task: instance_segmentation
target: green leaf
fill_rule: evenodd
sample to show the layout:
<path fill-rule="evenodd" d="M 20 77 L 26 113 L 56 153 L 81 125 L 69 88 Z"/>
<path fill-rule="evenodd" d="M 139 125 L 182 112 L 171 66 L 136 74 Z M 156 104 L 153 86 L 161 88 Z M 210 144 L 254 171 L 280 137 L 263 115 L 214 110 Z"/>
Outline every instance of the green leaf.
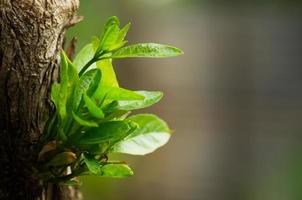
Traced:
<path fill-rule="evenodd" d="M 66 115 L 66 107 L 68 95 L 68 63 L 66 57 L 65 57 L 63 52 L 61 52 L 61 63 L 60 82 L 60 89 L 58 93 L 57 110 L 61 119 L 64 119 Z"/>
<path fill-rule="evenodd" d="M 62 55 L 67 62 L 68 66 L 68 79 L 69 87 L 73 87 L 73 86 L 77 81 L 78 83 L 79 78 L 77 69 L 73 62 L 69 59 L 64 51 L 62 51 L 61 57 Z"/>
<path fill-rule="evenodd" d="M 63 84 L 66 85 L 67 88 L 68 80 L 68 64 L 67 57 L 64 52 L 65 51 L 61 51 L 60 57 L 61 59 L 61 67 L 60 78 L 60 82 L 63 86 Z"/>
<path fill-rule="evenodd" d="M 130 28 L 131 24 L 132 23 L 129 23 L 126 25 L 120 30 L 117 40 L 118 43 L 123 42 Z"/>
<path fill-rule="evenodd" d="M 105 34 L 103 38 L 102 37 L 101 48 L 102 50 L 106 50 L 110 51 L 112 46 L 115 44 L 117 39 L 119 35 L 118 36 L 119 32 L 119 27 L 116 25 L 112 25 L 114 26 L 111 26 Z"/>
<path fill-rule="evenodd" d="M 102 119 L 104 118 L 104 114 L 101 108 L 99 108 L 93 100 L 85 93 L 84 92 L 83 98 L 86 106 L 89 112 L 93 117 L 97 118 Z"/>
<path fill-rule="evenodd" d="M 83 119 L 77 115 L 72 111 L 72 115 L 75 121 L 79 124 L 86 127 L 98 127 L 98 124 L 96 122 L 92 121 L 88 121 L 84 119 Z"/>
<path fill-rule="evenodd" d="M 142 43 L 140 44 L 136 44 L 124 47 L 120 49 L 113 53 L 112 58 L 118 58 L 137 57 L 157 58 L 169 57 L 172 57 L 177 56 L 183 54 L 183 52 L 179 49 L 178 48 L 166 45 L 151 43 Z"/>
<path fill-rule="evenodd" d="M 78 73 L 76 67 L 70 60 L 67 56 L 63 50 L 62 55 L 67 62 L 68 64 L 68 85 L 67 94 L 66 111 L 69 115 L 70 114 L 72 109 L 72 101 L 73 101 L 71 97 L 73 96 L 74 89 L 76 85 L 79 81 L 79 78 Z"/>
<path fill-rule="evenodd" d="M 106 107 L 107 112 L 108 111 L 121 110 L 125 110 L 130 111 L 132 110 L 145 108 L 150 106 L 158 102 L 162 98 L 163 94 L 162 92 L 156 91 L 137 91 L 136 93 L 140 94 L 140 95 L 144 96 L 144 99 L 140 100 L 125 100 L 117 101 Z"/>
<path fill-rule="evenodd" d="M 119 18 L 116 16 L 112 16 L 108 18 L 106 23 L 104 27 L 103 35 L 106 35 L 104 34 L 109 31 L 107 30 L 111 27 L 117 25 L 115 26 L 119 26 L 120 24 Z"/>
<path fill-rule="evenodd" d="M 119 30 L 120 32 L 119 25 L 119 19 L 116 17 L 114 16 L 109 18 L 105 26 L 105 28 L 103 34 L 101 38 L 101 42 L 99 47 L 97 51 L 97 52 L 105 50 L 110 50 L 111 46 L 112 46 L 116 43 L 117 39 L 119 36 Z"/>
<path fill-rule="evenodd" d="M 101 170 L 101 174 L 99 174 L 103 177 L 119 178 L 123 178 L 131 176 L 134 174 L 132 170 L 128 165 L 124 164 L 107 164 L 103 166 L 102 166 Z"/>
<path fill-rule="evenodd" d="M 117 141 L 121 141 L 124 138 L 129 135 L 132 128 L 130 124 L 126 122 L 120 121 L 113 121 L 109 122 L 106 122 L 99 125 L 99 127 L 89 129 L 85 134 L 77 135 L 72 138 L 71 139 L 72 143 L 76 145 L 88 145 L 95 144 L 108 143 L 113 144 L 117 142 Z"/>
<path fill-rule="evenodd" d="M 112 45 L 111 46 L 109 50 L 112 51 L 120 48 L 124 46 L 128 41 L 124 41 L 126 35 L 130 27 L 131 23 L 129 23 L 126 25 L 120 30 L 116 40 L 114 44 Z"/>
<path fill-rule="evenodd" d="M 92 96 L 97 88 L 101 80 L 101 75 L 102 77 L 101 71 L 98 69 L 93 69 L 89 71 L 82 75 L 77 85 L 76 86 L 73 97 L 73 110 L 76 111 L 77 111 L 81 103 L 82 97 L 84 93 L 87 93 L 88 96 Z"/>
<path fill-rule="evenodd" d="M 94 48 L 92 43 L 89 44 L 83 47 L 74 59 L 73 64 L 77 67 L 78 71 L 82 71 L 81 70 L 89 61 L 93 59 L 95 52 Z M 87 69 L 92 69 L 96 68 L 96 63 L 94 63 Z"/>
<path fill-rule="evenodd" d="M 58 109 L 59 105 L 60 98 L 59 97 L 61 85 L 58 83 L 53 83 L 51 87 L 51 99 L 54 103 L 57 109 Z"/>
<path fill-rule="evenodd" d="M 91 40 L 92 48 L 93 46 L 94 53 L 96 53 L 98 48 L 100 44 L 100 39 L 98 37 L 94 36 L 93 36 Z"/>
<path fill-rule="evenodd" d="M 170 130 L 166 123 L 155 115 L 147 114 L 139 114 L 126 119 L 136 123 L 140 126 L 122 141 L 116 144 L 113 148 L 113 152 L 123 153 L 135 155 L 144 155 L 152 152 L 167 143 L 171 135 Z"/>
<path fill-rule="evenodd" d="M 111 59 L 106 59 L 104 60 L 98 61 L 96 64 L 98 68 L 102 71 L 102 76 L 101 85 L 104 86 L 108 86 L 117 87 L 119 86 L 114 69 L 112 65 L 112 63 Z"/>
<path fill-rule="evenodd" d="M 101 167 L 99 162 L 95 159 L 93 155 L 85 154 L 84 157 L 84 161 L 87 167 L 92 174 L 100 174 L 101 172 Z"/>
<path fill-rule="evenodd" d="M 142 95 L 136 92 L 121 88 L 118 87 L 104 86 L 101 85 L 97 90 L 94 95 L 94 98 L 98 99 L 102 99 L 105 98 L 109 100 L 144 100 L 145 97 Z"/>

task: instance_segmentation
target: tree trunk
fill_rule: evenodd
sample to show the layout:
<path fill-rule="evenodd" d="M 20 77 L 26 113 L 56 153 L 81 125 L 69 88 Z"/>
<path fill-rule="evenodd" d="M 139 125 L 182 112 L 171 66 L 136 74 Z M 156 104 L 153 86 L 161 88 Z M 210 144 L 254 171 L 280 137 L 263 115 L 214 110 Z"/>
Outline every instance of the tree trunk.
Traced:
<path fill-rule="evenodd" d="M 78 199 L 70 197 L 76 193 L 69 188 L 63 189 L 56 185 L 50 185 L 44 187 L 45 184 L 35 175 L 35 165 L 37 158 L 37 147 L 38 141 L 42 133 L 51 108 L 51 104 L 49 100 L 49 93 L 52 82 L 58 78 L 58 55 L 62 46 L 62 42 L 64 35 L 66 29 L 75 23 L 77 18 L 75 14 L 79 4 L 78 0 L 0 0 L 0 113 L 0 199 L 67 199 Z"/>

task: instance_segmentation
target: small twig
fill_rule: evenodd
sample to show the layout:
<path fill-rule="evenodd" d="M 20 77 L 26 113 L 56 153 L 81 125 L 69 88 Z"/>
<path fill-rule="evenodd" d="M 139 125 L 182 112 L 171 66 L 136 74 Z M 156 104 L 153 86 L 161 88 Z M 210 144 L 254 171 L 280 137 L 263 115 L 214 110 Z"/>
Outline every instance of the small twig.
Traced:
<path fill-rule="evenodd" d="M 75 51 L 77 43 L 77 41 L 78 41 L 76 37 L 73 37 L 71 41 L 70 42 L 69 46 L 66 50 L 66 53 L 69 59 L 72 60 L 73 60 L 74 54 L 75 56 Z"/>
<path fill-rule="evenodd" d="M 75 25 L 83 20 L 85 18 L 82 16 L 74 16 L 69 22 L 66 27 L 67 28 L 69 28 Z"/>

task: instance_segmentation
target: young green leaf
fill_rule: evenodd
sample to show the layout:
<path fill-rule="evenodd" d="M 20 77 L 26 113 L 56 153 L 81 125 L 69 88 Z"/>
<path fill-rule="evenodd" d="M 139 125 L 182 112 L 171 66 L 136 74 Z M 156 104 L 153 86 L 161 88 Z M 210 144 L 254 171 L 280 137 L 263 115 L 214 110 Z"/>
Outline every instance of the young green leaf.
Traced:
<path fill-rule="evenodd" d="M 95 159 L 93 155 L 85 154 L 84 155 L 84 161 L 87 167 L 92 174 L 100 174 L 101 172 L 101 167 L 99 162 Z"/>
<path fill-rule="evenodd" d="M 131 24 L 132 23 L 129 23 L 125 25 L 120 31 L 117 39 L 117 43 L 119 43 L 123 42 L 130 28 Z"/>
<path fill-rule="evenodd" d="M 75 66 L 77 66 L 78 71 L 81 71 L 84 66 L 91 60 L 93 59 L 95 53 L 92 42 L 89 44 L 83 47 L 74 59 L 73 62 Z M 96 68 L 96 64 L 95 62 L 91 64 L 91 66 L 87 69 L 92 69 Z"/>
<path fill-rule="evenodd" d="M 76 68 L 75 67 L 72 62 L 68 59 L 67 55 L 62 50 L 61 55 L 61 67 L 60 80 L 60 84 L 56 83 L 52 86 L 51 97 L 56 106 L 57 112 L 58 112 L 61 119 L 64 120 L 66 116 L 67 112 L 69 113 L 71 105 L 71 99 L 73 98 L 69 98 L 73 95 L 74 88 L 77 83 L 78 83 L 79 79 Z"/>
<path fill-rule="evenodd" d="M 99 119 L 103 119 L 104 118 L 104 114 L 101 108 L 99 108 L 93 100 L 85 93 L 84 92 L 83 98 L 86 106 L 90 114 L 94 117 Z"/>
<path fill-rule="evenodd" d="M 75 88 L 73 96 L 73 110 L 76 111 L 77 111 L 81 103 L 82 97 L 85 92 L 88 96 L 92 96 L 96 90 L 101 80 L 101 75 L 102 77 L 101 71 L 98 69 L 93 69 L 82 75 L 78 83 Z"/>
<path fill-rule="evenodd" d="M 117 87 L 119 86 L 114 69 L 112 65 L 112 60 L 110 59 L 106 59 L 104 60 L 98 61 L 96 64 L 98 68 L 102 71 L 102 76 L 101 85 L 104 86 L 108 86 Z"/>
<path fill-rule="evenodd" d="M 145 108 L 150 106 L 156 103 L 162 98 L 163 94 L 162 92 L 156 91 L 137 91 L 136 93 L 141 95 L 144 96 L 144 99 L 138 100 L 122 100 L 116 101 L 106 107 L 106 111 L 125 110 L 129 111 L 133 110 Z"/>
<path fill-rule="evenodd" d="M 117 25 L 113 25 L 107 29 L 109 30 L 107 31 L 102 39 L 102 41 L 100 45 L 101 45 L 101 49 L 106 51 L 106 50 L 110 51 L 112 46 L 115 45 L 117 39 L 119 35 L 119 27 Z"/>
<path fill-rule="evenodd" d="M 110 50 L 110 47 L 116 43 L 117 39 L 119 36 L 119 30 L 120 32 L 119 25 L 119 20 L 116 16 L 109 18 L 105 26 L 105 29 L 101 38 L 100 46 L 99 47 L 97 51 L 97 53 L 101 51 L 108 50 Z"/>
<path fill-rule="evenodd" d="M 66 115 L 66 107 L 68 96 L 68 63 L 66 58 L 63 52 L 61 52 L 61 63 L 60 82 L 60 89 L 58 95 L 58 99 L 57 104 L 58 102 L 57 109 L 57 110 L 61 119 L 64 119 Z"/>
<path fill-rule="evenodd" d="M 51 87 L 51 99 L 55 105 L 57 109 L 58 110 L 60 98 L 60 91 L 61 85 L 58 83 L 53 83 L 53 85 Z"/>
<path fill-rule="evenodd" d="M 118 36 L 114 44 L 112 45 L 111 46 L 109 50 L 109 51 L 113 51 L 118 49 L 124 46 L 128 41 L 126 41 L 124 40 L 127 33 L 130 27 L 131 23 L 129 23 L 123 27 L 119 32 Z"/>
<path fill-rule="evenodd" d="M 94 51 L 94 53 L 96 53 L 100 44 L 100 42 L 101 42 L 99 38 L 95 36 L 94 35 L 91 39 L 91 43 Z"/>
<path fill-rule="evenodd" d="M 94 98 L 98 99 L 102 99 L 105 98 L 108 100 L 144 100 L 145 97 L 142 95 L 136 92 L 121 88 L 118 87 L 104 86 L 101 85 L 97 90 L 94 95 Z"/>
<path fill-rule="evenodd" d="M 119 178 L 123 178 L 131 176 L 134 174 L 132 170 L 128 165 L 124 164 L 107 164 L 103 166 L 102 165 L 101 172 L 100 176 L 104 177 Z"/>
<path fill-rule="evenodd" d="M 106 143 L 114 144 L 118 141 L 120 141 L 130 134 L 130 132 L 132 129 L 131 125 L 129 123 L 121 121 L 113 121 L 109 122 L 106 122 L 99 125 L 99 127 L 89 129 L 85 134 L 79 135 L 79 134 L 71 138 L 72 143 L 76 145 L 88 145 Z"/>
<path fill-rule="evenodd" d="M 75 86 L 79 81 L 79 78 L 78 73 L 76 67 L 70 60 L 67 56 L 63 50 L 62 55 L 67 62 L 68 64 L 68 82 L 67 97 L 66 110 L 67 114 L 70 114 L 72 109 L 72 98 Z"/>
<path fill-rule="evenodd" d="M 170 130 L 166 123 L 155 115 L 147 114 L 140 114 L 127 118 L 131 121 L 136 123 L 140 126 L 122 141 L 116 144 L 113 148 L 113 152 L 123 153 L 135 155 L 144 155 L 152 152 L 167 143 L 171 135 Z"/>
<path fill-rule="evenodd" d="M 72 111 L 72 115 L 75 121 L 79 124 L 86 127 L 98 127 L 98 124 L 96 122 L 92 121 L 88 121 L 84 119 L 83 119 L 77 115 Z"/>
<path fill-rule="evenodd" d="M 120 22 L 118 17 L 116 16 L 112 16 L 110 17 L 109 17 L 104 27 L 103 36 L 100 38 L 104 38 L 103 37 L 110 27 L 115 26 L 115 25 L 118 26 L 120 25 Z"/>
<path fill-rule="evenodd" d="M 140 57 L 153 58 L 157 58 L 172 57 L 180 55 L 184 53 L 179 49 L 178 48 L 166 45 L 151 43 L 142 43 L 140 44 L 136 44 L 124 47 L 118 50 L 112 54 L 112 58 L 116 58 L 115 59 L 119 58 Z"/>
<path fill-rule="evenodd" d="M 74 84 L 78 82 L 79 78 L 77 69 L 73 62 L 69 59 L 64 51 L 63 50 L 61 56 L 65 58 L 64 59 L 67 61 L 68 69 L 68 83 L 69 88 L 73 89 Z"/>

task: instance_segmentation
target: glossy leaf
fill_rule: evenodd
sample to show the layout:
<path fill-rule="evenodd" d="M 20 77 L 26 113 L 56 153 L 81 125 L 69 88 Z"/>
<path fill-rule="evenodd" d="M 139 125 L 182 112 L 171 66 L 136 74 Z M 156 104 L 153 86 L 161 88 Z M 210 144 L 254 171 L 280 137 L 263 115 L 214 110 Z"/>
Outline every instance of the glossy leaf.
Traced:
<path fill-rule="evenodd" d="M 178 48 L 166 45 L 151 43 L 143 43 L 139 44 L 136 44 L 124 47 L 120 49 L 113 53 L 112 58 L 118 59 L 117 58 L 137 57 L 163 58 L 164 57 L 172 57 L 177 56 L 183 54 L 183 52 L 179 49 Z"/>
<path fill-rule="evenodd" d="M 94 98 L 101 99 L 105 98 L 109 100 L 144 100 L 145 97 L 142 95 L 136 92 L 121 88 L 117 87 L 103 86 L 101 85 L 95 93 L 94 96 Z"/>
<path fill-rule="evenodd" d="M 122 141 L 116 144 L 113 148 L 113 152 L 125 153 L 135 155 L 144 155 L 152 152 L 167 143 L 171 135 L 170 130 L 166 123 L 155 115 L 147 114 L 140 114 L 127 118 L 131 121 L 136 123 L 140 126 Z"/>
<path fill-rule="evenodd" d="M 144 96 L 144 99 L 140 100 L 123 100 L 114 102 L 114 103 L 107 107 L 107 108 L 109 111 L 118 110 L 125 110 L 129 111 L 139 109 L 145 108 L 150 106 L 158 102 L 162 98 L 163 94 L 162 92 L 156 91 L 137 91 L 136 93 L 140 94 L 140 95 Z"/>
<path fill-rule="evenodd" d="M 134 174 L 132 170 L 128 165 L 124 164 L 107 164 L 103 166 L 102 165 L 101 172 L 100 176 L 104 177 L 119 178 L 123 178 L 131 176 Z"/>

